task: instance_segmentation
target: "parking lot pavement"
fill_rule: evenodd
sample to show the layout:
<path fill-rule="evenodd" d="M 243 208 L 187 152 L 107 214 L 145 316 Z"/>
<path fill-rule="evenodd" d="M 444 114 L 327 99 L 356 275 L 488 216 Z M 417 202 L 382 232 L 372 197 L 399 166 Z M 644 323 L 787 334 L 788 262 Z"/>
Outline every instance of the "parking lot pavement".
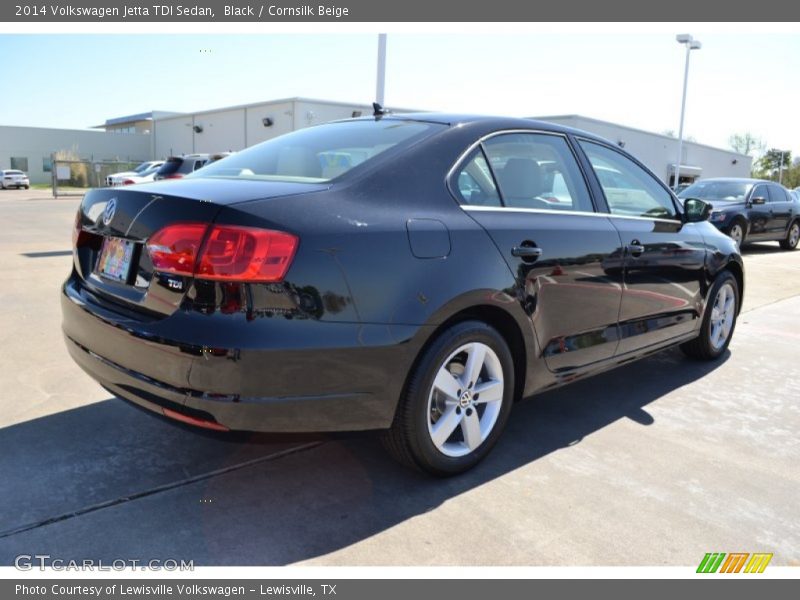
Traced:
<path fill-rule="evenodd" d="M 109 396 L 70 362 L 60 338 L 58 287 L 69 268 L 70 229 L 78 199 L 30 199 L 22 192 L 0 195 L 3 309 L 0 313 L 0 341 L 5 349 L 0 376 L 0 564 L 11 564 L 16 555 L 42 553 L 61 558 L 193 559 L 196 564 L 224 564 L 637 565 L 696 565 L 707 551 L 775 552 L 774 565 L 800 564 L 800 524 L 797 519 L 797 499 L 800 495 L 800 460 L 797 347 L 800 342 L 800 252 L 783 252 L 770 243 L 746 251 L 747 285 L 744 309 L 729 352 L 718 364 L 693 363 L 674 350 L 531 399 L 514 408 L 508 430 L 487 460 L 471 473 L 441 482 L 395 466 L 372 436 L 297 438 L 266 436 L 220 437 L 164 421 Z"/>

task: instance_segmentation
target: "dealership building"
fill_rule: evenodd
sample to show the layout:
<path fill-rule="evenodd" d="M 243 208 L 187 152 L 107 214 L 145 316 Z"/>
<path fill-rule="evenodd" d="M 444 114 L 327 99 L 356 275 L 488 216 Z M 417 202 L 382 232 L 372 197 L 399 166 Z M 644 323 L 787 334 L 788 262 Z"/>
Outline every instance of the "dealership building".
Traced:
<path fill-rule="evenodd" d="M 330 121 L 372 114 L 372 106 L 297 97 L 188 113 L 159 111 L 112 118 L 90 130 L 51 129 L 32 127 L 0 126 L 0 169 L 15 168 L 28 172 L 33 183 L 48 183 L 51 179 L 53 153 L 66 150 L 82 159 L 97 161 L 142 161 L 183 154 L 237 151 L 288 132 Z M 546 121 L 589 131 L 610 140 L 634 154 L 663 180 L 671 183 L 674 174 L 678 143 L 675 138 L 577 115 L 535 117 Z M 690 181 L 700 177 L 750 176 L 752 157 L 686 140 L 683 147 L 680 171 L 681 181 Z M 398 113 L 408 110 L 394 109 Z"/>

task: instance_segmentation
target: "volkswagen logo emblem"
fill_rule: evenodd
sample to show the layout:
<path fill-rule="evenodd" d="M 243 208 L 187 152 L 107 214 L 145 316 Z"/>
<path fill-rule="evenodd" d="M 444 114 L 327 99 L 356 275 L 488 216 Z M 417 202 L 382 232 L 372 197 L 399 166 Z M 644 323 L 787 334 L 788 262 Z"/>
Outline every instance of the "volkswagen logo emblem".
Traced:
<path fill-rule="evenodd" d="M 112 198 L 107 204 L 105 209 L 102 215 L 102 221 L 104 225 L 108 226 L 113 219 L 116 209 L 116 198 Z"/>

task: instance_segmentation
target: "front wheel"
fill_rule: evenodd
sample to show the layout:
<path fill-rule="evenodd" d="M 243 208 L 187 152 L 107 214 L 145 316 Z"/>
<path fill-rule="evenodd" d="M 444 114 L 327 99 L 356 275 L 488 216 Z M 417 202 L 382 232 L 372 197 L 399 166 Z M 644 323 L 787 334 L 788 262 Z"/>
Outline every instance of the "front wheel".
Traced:
<path fill-rule="evenodd" d="M 736 220 L 730 227 L 728 232 L 728 236 L 736 242 L 737 247 L 741 247 L 744 241 L 745 237 L 745 226 L 741 220 Z"/>
<path fill-rule="evenodd" d="M 716 279 L 709 295 L 709 303 L 706 307 L 699 337 L 681 345 L 681 349 L 690 357 L 702 360 L 713 360 L 722 355 L 730 343 L 739 311 L 740 293 L 737 280 L 730 271 L 723 271 Z"/>
<path fill-rule="evenodd" d="M 786 236 L 783 240 L 780 240 L 780 248 L 787 250 L 794 250 L 797 246 L 800 239 L 800 222 L 796 221 L 792 223 Z"/>
<path fill-rule="evenodd" d="M 448 328 L 426 349 L 410 377 L 406 392 L 399 405 L 393 426 L 384 437 L 384 444 L 391 454 L 401 462 L 439 476 L 454 475 L 470 469 L 487 455 L 498 439 L 507 421 L 514 395 L 514 366 L 510 351 L 502 336 L 492 327 L 480 321 L 465 321 Z"/>

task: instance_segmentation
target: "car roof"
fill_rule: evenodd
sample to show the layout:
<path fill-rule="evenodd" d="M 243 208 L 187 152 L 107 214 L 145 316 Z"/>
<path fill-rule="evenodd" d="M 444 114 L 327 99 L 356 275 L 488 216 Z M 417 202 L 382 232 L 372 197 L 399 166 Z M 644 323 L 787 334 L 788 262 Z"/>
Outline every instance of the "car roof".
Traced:
<path fill-rule="evenodd" d="M 695 183 L 704 182 L 718 182 L 741 183 L 749 183 L 753 184 L 758 183 L 777 183 L 768 180 L 753 178 L 719 177 L 713 178 L 703 178 L 696 181 Z"/>
<path fill-rule="evenodd" d="M 400 113 L 396 114 L 390 113 L 377 118 L 391 120 L 399 120 L 435 123 L 450 126 L 469 125 L 478 124 L 488 130 L 533 129 L 558 133 L 570 134 L 615 145 L 607 139 L 586 131 L 548 122 L 527 118 L 471 114 L 420 112 L 418 113 Z M 373 116 L 365 116 L 352 119 L 345 119 L 341 121 L 364 121 L 377 119 Z"/>

